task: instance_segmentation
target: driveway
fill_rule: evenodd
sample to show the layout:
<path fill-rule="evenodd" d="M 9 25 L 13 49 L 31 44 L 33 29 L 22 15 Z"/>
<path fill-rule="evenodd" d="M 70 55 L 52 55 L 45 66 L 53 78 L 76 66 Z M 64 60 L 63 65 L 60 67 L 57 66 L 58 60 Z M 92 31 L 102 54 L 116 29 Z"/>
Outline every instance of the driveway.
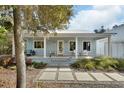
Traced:
<path fill-rule="evenodd" d="M 91 84 L 112 84 L 112 83 L 121 85 L 122 84 L 123 86 L 124 82 L 124 78 L 123 73 L 111 72 L 113 73 L 105 72 L 106 73 L 102 72 L 85 72 L 75 71 L 70 68 L 46 68 L 42 70 L 41 71 L 36 80 L 38 82 L 43 82 L 41 83 L 45 82 L 43 83 L 48 82 L 46 83 L 50 82 L 63 83 L 80 83 L 84 84 L 82 83 Z"/>

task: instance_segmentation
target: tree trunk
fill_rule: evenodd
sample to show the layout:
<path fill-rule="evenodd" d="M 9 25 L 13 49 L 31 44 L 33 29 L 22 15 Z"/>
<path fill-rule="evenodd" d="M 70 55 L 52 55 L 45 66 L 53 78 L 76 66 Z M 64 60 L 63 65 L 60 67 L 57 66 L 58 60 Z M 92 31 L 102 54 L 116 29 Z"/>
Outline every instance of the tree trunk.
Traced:
<path fill-rule="evenodd" d="M 20 15 L 21 11 L 20 6 L 15 6 L 13 9 L 14 24 L 14 34 L 15 48 L 15 56 L 17 71 L 17 82 L 16 87 L 19 88 L 25 88 L 26 86 L 26 66 L 25 62 L 24 47 L 24 43 L 21 28 L 21 19 Z"/>

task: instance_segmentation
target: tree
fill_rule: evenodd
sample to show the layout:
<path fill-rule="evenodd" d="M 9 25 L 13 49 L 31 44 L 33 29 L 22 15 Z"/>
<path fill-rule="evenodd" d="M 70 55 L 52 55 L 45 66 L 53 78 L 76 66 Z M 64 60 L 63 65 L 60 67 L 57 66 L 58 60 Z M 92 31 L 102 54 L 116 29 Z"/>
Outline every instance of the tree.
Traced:
<path fill-rule="evenodd" d="M 16 87 L 18 88 L 22 88 L 26 87 L 26 67 L 25 60 L 24 47 L 24 43 L 22 34 L 21 21 L 21 15 L 20 17 L 21 10 L 21 6 L 17 6 L 13 7 L 13 15 L 14 25 L 13 29 L 14 33 L 15 49 L 15 55 L 17 70 L 17 83 Z"/>
<path fill-rule="evenodd" d="M 14 24 L 13 29 L 14 33 L 15 49 L 15 54 L 17 69 L 17 86 L 15 87 L 19 88 L 22 87 L 20 88 L 26 87 L 26 68 L 25 61 L 24 48 L 23 31 L 25 29 L 32 31 L 36 33 L 37 32 L 37 28 L 40 28 L 41 31 L 44 31 L 44 33 L 48 33 L 48 30 L 50 30 L 54 31 L 56 29 L 62 29 L 67 27 L 66 24 L 69 23 L 69 20 L 72 15 L 72 6 L 11 6 L 11 7 L 13 10 L 13 20 Z M 3 9 L 9 8 L 11 8 L 7 6 Z M 23 21 L 23 25 L 21 24 Z"/>
<path fill-rule="evenodd" d="M 0 19 L 0 54 L 4 54 L 8 53 L 6 54 L 11 53 L 11 46 L 10 39 L 8 39 L 8 35 L 7 35 L 10 30 L 11 30 L 12 26 L 12 24 L 10 20 L 12 18 L 8 17 L 3 16 L 5 17 L 1 16 Z"/>
<path fill-rule="evenodd" d="M 95 33 L 103 33 L 107 30 L 104 29 L 104 26 L 101 26 L 101 28 L 99 30 L 97 29 L 94 30 Z"/>
<path fill-rule="evenodd" d="M 4 45 L 6 40 L 7 40 L 6 35 L 7 30 L 3 27 L 1 25 L 0 28 L 0 54 L 4 53 L 3 52 L 2 50 L 4 49 Z"/>

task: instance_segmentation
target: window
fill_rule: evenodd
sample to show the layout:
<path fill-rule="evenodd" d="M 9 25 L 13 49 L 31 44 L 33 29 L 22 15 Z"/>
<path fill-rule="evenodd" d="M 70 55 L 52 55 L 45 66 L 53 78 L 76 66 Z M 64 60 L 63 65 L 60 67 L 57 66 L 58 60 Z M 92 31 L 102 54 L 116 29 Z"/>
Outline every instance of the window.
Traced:
<path fill-rule="evenodd" d="M 39 48 L 37 49 L 41 48 L 44 48 L 44 42 L 42 41 L 34 41 L 34 48 Z"/>
<path fill-rule="evenodd" d="M 83 42 L 83 50 L 91 51 L 90 50 L 90 46 L 91 46 L 90 42 Z"/>
<path fill-rule="evenodd" d="M 69 43 L 70 49 L 68 50 L 73 51 L 75 50 L 75 41 L 71 41 Z"/>

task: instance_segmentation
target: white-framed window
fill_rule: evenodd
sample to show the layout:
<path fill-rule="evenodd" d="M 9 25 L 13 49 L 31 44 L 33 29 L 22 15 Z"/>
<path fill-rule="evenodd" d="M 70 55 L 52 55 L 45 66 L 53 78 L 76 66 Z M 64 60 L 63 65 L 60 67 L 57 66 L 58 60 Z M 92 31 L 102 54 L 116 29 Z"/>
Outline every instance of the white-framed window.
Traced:
<path fill-rule="evenodd" d="M 70 40 L 69 43 L 69 51 L 71 51 L 71 52 L 75 50 L 76 48 L 76 44 L 74 40 Z"/>
<path fill-rule="evenodd" d="M 34 40 L 34 49 L 39 49 L 44 48 L 44 42 L 40 40 L 36 40 L 35 42 Z"/>
<path fill-rule="evenodd" d="M 84 41 L 83 44 L 83 50 L 85 50 L 90 51 L 91 49 L 91 42 L 89 41 Z"/>

